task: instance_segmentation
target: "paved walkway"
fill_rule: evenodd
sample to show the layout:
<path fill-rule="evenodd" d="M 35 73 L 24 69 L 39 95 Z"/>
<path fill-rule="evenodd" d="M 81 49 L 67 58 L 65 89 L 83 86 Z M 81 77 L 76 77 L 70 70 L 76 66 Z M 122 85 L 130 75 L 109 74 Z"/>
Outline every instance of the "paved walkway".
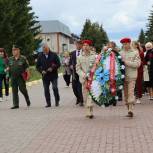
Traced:
<path fill-rule="evenodd" d="M 117 107 L 102 108 L 95 106 L 95 118 L 92 120 L 85 118 L 85 112 L 84 108 L 80 108 L 79 106 L 75 106 L 75 99 L 72 92 L 71 88 L 64 88 L 64 83 L 60 78 L 59 84 L 60 88 L 61 100 L 61 104 L 59 108 L 55 108 L 53 99 L 53 108 L 44 108 L 45 102 L 43 95 L 43 90 L 41 84 L 30 87 L 28 89 L 32 102 L 32 106 L 28 110 L 22 96 L 20 96 L 20 110 L 11 110 L 8 108 L 12 106 L 11 97 L 9 101 L 0 103 L 0 153 L 153 153 L 153 103 L 149 102 L 145 96 L 143 99 L 143 104 L 139 105 L 136 105 L 135 115 L 134 119 L 129 119 L 123 116 L 127 114 L 125 106 L 120 102 Z"/>

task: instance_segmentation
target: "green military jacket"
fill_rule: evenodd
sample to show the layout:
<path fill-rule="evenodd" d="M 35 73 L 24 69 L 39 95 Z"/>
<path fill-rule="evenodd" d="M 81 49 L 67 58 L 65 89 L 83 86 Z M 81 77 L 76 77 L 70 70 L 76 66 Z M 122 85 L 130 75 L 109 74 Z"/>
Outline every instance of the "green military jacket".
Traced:
<path fill-rule="evenodd" d="M 25 71 L 29 66 L 28 62 L 25 56 L 19 55 L 21 56 L 17 59 L 16 60 L 14 56 L 13 56 L 9 58 L 9 69 L 10 75 L 13 79 L 14 78 L 21 76 L 24 71 L 25 73 Z"/>

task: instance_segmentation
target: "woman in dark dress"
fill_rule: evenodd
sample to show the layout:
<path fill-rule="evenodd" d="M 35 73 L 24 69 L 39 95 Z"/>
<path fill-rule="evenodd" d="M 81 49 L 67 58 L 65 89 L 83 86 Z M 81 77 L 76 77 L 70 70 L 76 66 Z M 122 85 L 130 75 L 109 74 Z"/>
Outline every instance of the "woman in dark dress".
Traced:
<path fill-rule="evenodd" d="M 153 44 L 150 42 L 148 42 L 145 46 L 147 51 L 145 57 L 145 65 L 146 63 L 148 67 L 149 79 L 149 83 L 148 81 L 147 85 L 149 89 L 150 100 L 153 100 Z"/>
<path fill-rule="evenodd" d="M 137 77 L 135 89 L 136 91 L 136 96 L 137 100 L 136 103 L 139 104 L 141 103 L 141 101 L 143 90 L 143 73 L 144 59 L 144 53 L 142 48 L 138 42 L 137 41 L 133 41 L 132 44 L 132 48 L 136 50 L 138 50 L 141 61 L 141 64 L 137 71 Z"/>

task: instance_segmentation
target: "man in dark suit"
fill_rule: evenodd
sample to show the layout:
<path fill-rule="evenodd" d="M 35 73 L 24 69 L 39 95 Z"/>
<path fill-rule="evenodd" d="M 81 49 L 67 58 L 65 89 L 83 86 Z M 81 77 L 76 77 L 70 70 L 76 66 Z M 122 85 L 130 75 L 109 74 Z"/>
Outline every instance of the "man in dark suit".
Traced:
<path fill-rule="evenodd" d="M 44 44 L 43 48 L 43 52 L 39 54 L 39 56 L 36 65 L 37 70 L 42 74 L 42 78 L 44 89 L 45 96 L 47 105 L 45 106 L 47 107 L 51 107 L 51 101 L 50 92 L 49 88 L 51 82 L 52 83 L 52 87 L 55 99 L 55 105 L 58 106 L 59 106 L 59 102 L 60 98 L 58 88 L 58 69 L 60 66 L 60 61 L 56 53 L 55 53 L 51 51 L 50 50 L 47 44 Z"/>
<path fill-rule="evenodd" d="M 82 50 L 82 43 L 81 41 L 77 41 L 76 44 L 76 50 L 71 53 L 70 60 L 70 66 L 72 73 L 72 86 L 74 94 L 75 95 L 77 100 L 76 101 L 76 105 L 79 104 L 81 105 L 79 106 L 83 106 L 83 98 L 82 89 L 82 85 L 79 80 L 79 76 L 76 72 L 77 57 L 81 54 Z"/>

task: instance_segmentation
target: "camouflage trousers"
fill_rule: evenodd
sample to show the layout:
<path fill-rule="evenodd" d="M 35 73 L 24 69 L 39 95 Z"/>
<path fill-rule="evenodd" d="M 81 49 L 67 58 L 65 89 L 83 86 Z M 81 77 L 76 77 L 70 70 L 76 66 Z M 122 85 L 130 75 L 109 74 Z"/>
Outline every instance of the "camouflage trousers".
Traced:
<path fill-rule="evenodd" d="M 83 96 L 85 104 L 86 110 L 87 117 L 88 116 L 93 115 L 93 102 L 91 96 L 90 97 L 89 92 L 86 88 L 86 84 L 83 84 Z"/>
<path fill-rule="evenodd" d="M 133 110 L 133 106 L 135 102 L 135 97 L 134 93 L 135 85 L 136 81 L 134 80 L 130 80 L 132 81 L 125 81 L 124 84 L 124 100 L 127 106 L 129 111 L 132 111 Z"/>

